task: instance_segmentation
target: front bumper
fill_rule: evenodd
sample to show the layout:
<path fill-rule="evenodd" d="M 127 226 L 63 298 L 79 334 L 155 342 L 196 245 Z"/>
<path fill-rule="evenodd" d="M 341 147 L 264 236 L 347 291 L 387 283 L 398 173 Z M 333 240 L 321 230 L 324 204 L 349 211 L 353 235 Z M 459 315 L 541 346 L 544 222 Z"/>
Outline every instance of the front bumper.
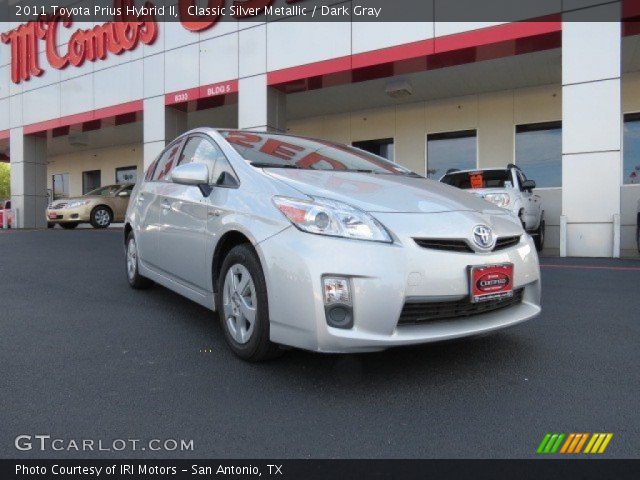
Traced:
<path fill-rule="evenodd" d="M 519 245 L 487 254 L 440 251 L 420 247 L 409 237 L 399 237 L 394 244 L 359 241 L 308 234 L 291 227 L 257 245 L 258 252 L 263 262 L 269 297 L 269 310 L 271 322 L 271 340 L 277 343 L 323 352 L 351 352 L 380 350 L 390 347 L 431 342 L 485 333 L 531 319 L 540 313 L 540 279 L 538 257 L 531 237 L 523 233 Z M 499 263 L 510 262 L 514 264 L 514 289 L 524 288 L 522 302 L 503 309 L 471 316 L 407 325 L 397 325 L 406 301 L 437 302 L 458 300 L 469 296 L 467 266 Z M 350 329 L 333 328 L 327 325 L 322 295 L 322 276 L 349 276 L 352 290 L 354 326 Z M 382 222 L 389 226 L 387 218 Z"/>
<path fill-rule="evenodd" d="M 89 222 L 90 218 L 91 206 L 79 206 L 81 207 L 58 209 L 47 209 L 45 213 L 47 223 L 79 222 L 80 223 Z M 51 217 L 55 214 L 55 218 Z"/>

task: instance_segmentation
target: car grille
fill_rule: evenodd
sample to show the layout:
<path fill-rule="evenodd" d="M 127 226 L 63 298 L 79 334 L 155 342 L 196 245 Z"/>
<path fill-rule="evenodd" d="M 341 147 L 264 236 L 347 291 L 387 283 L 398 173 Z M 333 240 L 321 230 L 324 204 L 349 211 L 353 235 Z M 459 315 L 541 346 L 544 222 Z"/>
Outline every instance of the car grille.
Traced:
<path fill-rule="evenodd" d="M 508 237 L 502 237 L 497 239 L 496 244 L 493 251 L 505 249 L 517 245 L 520 241 L 521 236 L 512 236 Z"/>
<path fill-rule="evenodd" d="M 415 243 L 423 248 L 469 253 L 474 253 L 474 251 L 464 239 L 440 239 L 418 238 L 414 238 Z M 505 249 L 517 245 L 520 240 L 520 236 L 510 236 L 506 237 L 501 237 L 497 239 L 496 244 L 493 250 L 494 251 Z"/>
<path fill-rule="evenodd" d="M 420 247 L 432 249 L 441 250 L 464 252 L 472 253 L 474 252 L 470 247 L 465 240 L 455 239 L 414 239 L 415 241 Z"/>
<path fill-rule="evenodd" d="M 483 302 L 473 303 L 467 298 L 461 300 L 441 302 L 405 302 L 399 321 L 397 325 L 422 324 L 433 321 L 450 319 L 473 316 L 513 306 L 521 303 L 523 299 L 524 288 L 516 289 L 512 297 L 487 301 Z"/>

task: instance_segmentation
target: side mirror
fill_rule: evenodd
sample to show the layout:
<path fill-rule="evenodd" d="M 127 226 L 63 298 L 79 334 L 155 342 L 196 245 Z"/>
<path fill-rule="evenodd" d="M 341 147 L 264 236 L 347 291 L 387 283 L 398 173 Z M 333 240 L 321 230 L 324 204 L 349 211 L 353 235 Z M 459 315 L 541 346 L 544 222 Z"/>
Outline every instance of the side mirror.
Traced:
<path fill-rule="evenodd" d="M 522 188 L 525 190 L 532 190 L 536 188 L 536 182 L 532 180 L 527 180 L 522 183 Z"/>
<path fill-rule="evenodd" d="M 175 167 L 171 172 L 171 179 L 173 183 L 196 186 L 209 183 L 209 171 L 207 165 L 200 163 L 188 163 Z"/>
<path fill-rule="evenodd" d="M 207 165 L 200 163 L 190 163 L 176 166 L 171 172 L 171 178 L 172 182 L 177 184 L 197 186 L 204 197 L 208 197 L 212 191 L 212 187 L 209 184 L 209 169 Z"/>

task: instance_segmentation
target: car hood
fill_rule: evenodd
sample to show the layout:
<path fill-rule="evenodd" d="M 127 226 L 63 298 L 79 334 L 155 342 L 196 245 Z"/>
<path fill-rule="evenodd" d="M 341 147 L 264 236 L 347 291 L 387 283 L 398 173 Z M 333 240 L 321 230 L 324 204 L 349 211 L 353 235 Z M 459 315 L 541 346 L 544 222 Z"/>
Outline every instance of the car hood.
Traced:
<path fill-rule="evenodd" d="M 377 174 L 333 171 L 281 169 L 264 169 L 266 174 L 285 183 L 306 195 L 329 198 L 349 204 L 368 212 L 429 213 L 456 211 L 476 211 L 486 213 L 500 214 L 505 212 L 466 192 L 430 179 L 400 175 Z"/>
<path fill-rule="evenodd" d="M 55 207 L 62 204 L 67 204 L 71 202 L 78 201 L 93 201 L 97 199 L 107 199 L 110 197 L 96 196 L 83 196 L 73 197 L 61 199 L 56 200 L 51 203 L 51 207 Z"/>

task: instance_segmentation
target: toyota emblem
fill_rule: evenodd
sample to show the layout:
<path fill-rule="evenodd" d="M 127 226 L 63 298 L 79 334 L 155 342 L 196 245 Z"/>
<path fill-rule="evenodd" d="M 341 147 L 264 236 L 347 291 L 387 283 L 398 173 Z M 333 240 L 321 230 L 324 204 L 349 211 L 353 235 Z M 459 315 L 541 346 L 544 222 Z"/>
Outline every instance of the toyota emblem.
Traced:
<path fill-rule="evenodd" d="M 473 238 L 476 245 L 482 249 L 486 249 L 487 250 L 492 249 L 495 243 L 495 238 L 491 229 L 491 228 L 485 225 L 477 225 L 473 230 Z"/>

